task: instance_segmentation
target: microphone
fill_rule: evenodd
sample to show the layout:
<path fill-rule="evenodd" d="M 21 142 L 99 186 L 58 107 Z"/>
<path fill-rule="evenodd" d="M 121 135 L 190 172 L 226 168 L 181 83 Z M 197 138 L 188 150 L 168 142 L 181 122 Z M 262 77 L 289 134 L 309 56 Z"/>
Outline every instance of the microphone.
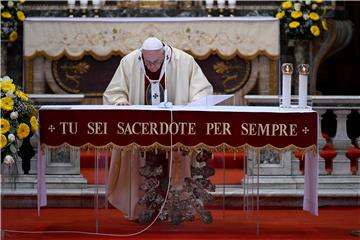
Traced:
<path fill-rule="evenodd" d="M 169 54 L 171 54 L 171 50 L 168 46 L 164 45 L 163 50 L 164 48 L 164 101 L 162 102 L 160 102 L 159 107 L 162 108 L 171 108 L 173 107 L 173 103 L 172 102 L 168 102 L 167 82 L 167 78 L 166 73 L 168 61 L 170 60 L 170 58 Z"/>
<path fill-rule="evenodd" d="M 172 102 L 168 102 L 167 97 L 167 90 L 165 85 L 164 96 L 164 101 L 162 102 L 158 105 L 160 108 L 171 108 L 173 107 L 173 103 Z M 166 80 L 166 78 L 164 79 Z M 166 81 L 164 82 L 166 83 Z"/>
<path fill-rule="evenodd" d="M 172 108 L 173 106 L 172 102 L 162 102 L 158 105 L 159 107 L 160 108 Z"/>

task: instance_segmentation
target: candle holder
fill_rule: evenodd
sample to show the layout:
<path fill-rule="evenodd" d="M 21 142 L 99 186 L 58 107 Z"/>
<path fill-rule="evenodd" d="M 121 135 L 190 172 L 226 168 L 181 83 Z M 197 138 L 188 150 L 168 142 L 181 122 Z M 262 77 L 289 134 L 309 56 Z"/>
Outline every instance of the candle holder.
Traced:
<path fill-rule="evenodd" d="M 85 18 L 86 16 L 87 18 L 87 9 L 81 9 L 81 17 Z"/>
<path fill-rule="evenodd" d="M 93 14 L 94 17 L 99 17 L 99 12 L 101 1 L 99 0 L 92 0 Z"/>
<path fill-rule="evenodd" d="M 208 17 L 211 17 L 212 15 L 212 10 L 214 2 L 214 0 L 206 0 L 205 3 L 205 7 L 207 10 Z"/>
<path fill-rule="evenodd" d="M 223 17 L 224 16 L 225 0 L 217 0 L 217 6 L 219 10 L 219 17 Z"/>
<path fill-rule="evenodd" d="M 95 18 L 98 18 L 99 16 L 99 9 L 94 8 L 94 13 L 93 13 Z"/>
<path fill-rule="evenodd" d="M 192 1 L 183 1 L 183 6 L 185 10 L 187 10 L 192 9 L 192 3 L 193 5 Z"/>
<path fill-rule="evenodd" d="M 293 71 L 293 64 L 289 63 L 284 63 L 281 68 L 282 72 L 282 91 L 281 102 L 280 106 L 285 108 L 289 108 L 291 105 L 291 78 Z"/>
<path fill-rule="evenodd" d="M 87 10 L 88 0 L 80 0 L 80 7 L 81 13 L 81 17 L 87 17 Z"/>
<path fill-rule="evenodd" d="M 298 104 L 299 108 L 306 108 L 308 104 L 307 105 L 308 89 L 308 79 L 309 71 L 310 69 L 309 64 L 300 64 L 298 65 L 299 81 L 299 95 Z"/>
<path fill-rule="evenodd" d="M 68 14 L 69 12 L 68 17 L 73 18 L 74 16 L 74 9 L 73 8 L 69 8 L 68 12 Z"/>
<path fill-rule="evenodd" d="M 74 0 L 68 0 L 68 17 L 72 17 L 70 18 L 74 17 L 74 13 L 75 5 L 76 1 Z"/>
<path fill-rule="evenodd" d="M 236 0 L 228 0 L 228 6 L 230 13 L 230 17 L 234 17 L 235 16 Z"/>

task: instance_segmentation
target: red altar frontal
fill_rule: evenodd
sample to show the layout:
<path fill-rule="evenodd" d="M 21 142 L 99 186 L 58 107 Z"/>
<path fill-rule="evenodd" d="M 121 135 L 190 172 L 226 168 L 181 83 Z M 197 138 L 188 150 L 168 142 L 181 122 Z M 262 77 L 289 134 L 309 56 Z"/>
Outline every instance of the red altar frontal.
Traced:
<path fill-rule="evenodd" d="M 170 108 L 161 108 L 154 106 L 114 106 L 98 105 L 58 106 L 44 106 L 40 108 L 39 115 L 41 129 L 40 140 L 42 147 L 53 147 L 66 146 L 82 148 L 92 148 L 128 150 L 134 148 L 143 151 L 155 150 L 159 149 L 165 151 L 180 149 L 193 150 L 204 150 L 212 152 L 227 151 L 232 152 L 247 151 L 251 149 L 261 149 L 270 148 L 280 150 L 303 150 L 305 157 L 304 196 L 303 209 L 317 215 L 318 211 L 317 187 L 318 183 L 318 155 L 317 151 L 318 121 L 317 113 L 310 109 L 266 107 L 220 106 L 199 107 L 177 106 Z M 46 192 L 43 153 L 39 153 L 38 166 L 38 206 L 46 206 Z"/>
<path fill-rule="evenodd" d="M 124 147 L 134 144 L 144 147 L 159 145 L 171 148 L 169 138 L 172 137 L 173 146 L 180 145 L 191 147 L 205 147 L 211 149 L 238 149 L 247 145 L 258 148 L 270 145 L 276 148 L 296 147 L 303 149 L 317 146 L 317 115 L 315 111 L 294 109 L 284 109 L 269 107 L 226 107 L 222 106 L 201 108 L 189 107 L 158 108 L 145 106 L 139 107 L 89 106 L 47 106 L 40 109 L 41 133 L 41 143 L 50 146 L 58 146 L 65 144 L 79 147 L 89 145 L 96 146 L 115 145 Z"/>

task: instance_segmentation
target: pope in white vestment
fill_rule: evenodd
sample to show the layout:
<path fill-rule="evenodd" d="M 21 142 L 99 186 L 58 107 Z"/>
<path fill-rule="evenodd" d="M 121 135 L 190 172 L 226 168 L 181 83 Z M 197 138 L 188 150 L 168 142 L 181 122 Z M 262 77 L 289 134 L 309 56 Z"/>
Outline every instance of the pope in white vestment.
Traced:
<path fill-rule="evenodd" d="M 208 95 L 212 94 L 213 88 L 192 56 L 178 49 L 168 46 L 156 38 L 151 37 L 145 40 L 142 47 L 126 55 L 121 61 L 111 81 L 103 95 L 103 100 L 104 104 L 120 105 L 129 105 L 159 104 L 160 101 L 170 102 L 176 105 L 184 105 Z M 144 161 L 139 150 L 127 150 L 121 151 L 115 148 L 112 153 L 109 176 L 108 199 L 111 204 L 120 210 L 130 219 L 137 219 L 141 210 L 138 204 L 141 194 L 139 187 L 143 180 L 138 171 L 140 167 L 144 165 Z M 180 159 L 181 163 L 180 170 L 182 179 L 190 176 L 190 156 L 184 156 L 180 153 L 174 153 L 174 158 Z M 175 182 L 171 180 L 172 188 L 181 187 L 183 182 Z M 157 72 L 155 79 L 150 78 L 153 72 Z M 149 93 L 151 99 L 147 102 L 148 96 Z M 160 94 L 162 99 L 158 98 Z M 175 172 L 179 172 L 178 168 Z"/>
<path fill-rule="evenodd" d="M 176 105 L 185 105 L 190 102 L 197 100 L 207 95 L 211 95 L 213 90 L 211 85 L 206 78 L 201 69 L 192 56 L 180 50 L 173 47 L 169 47 L 165 45 L 166 49 L 166 55 L 164 61 L 168 61 L 165 74 L 168 99 L 166 99 Z M 143 60 L 141 54 L 141 50 L 135 50 L 124 57 L 121 61 L 110 83 L 105 91 L 103 96 L 104 104 L 110 104 L 117 105 L 128 102 L 129 104 L 140 105 L 145 104 L 144 100 L 145 86 L 145 71 L 143 67 Z"/>

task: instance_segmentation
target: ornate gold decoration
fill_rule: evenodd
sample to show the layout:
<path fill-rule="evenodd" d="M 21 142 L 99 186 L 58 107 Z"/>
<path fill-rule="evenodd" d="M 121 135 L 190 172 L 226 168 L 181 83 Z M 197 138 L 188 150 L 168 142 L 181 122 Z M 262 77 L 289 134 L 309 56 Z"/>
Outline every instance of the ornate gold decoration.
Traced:
<path fill-rule="evenodd" d="M 179 20 L 155 22 L 151 19 L 146 22 L 115 22 L 110 24 L 97 21 L 93 21 L 97 27 L 93 28 L 88 27 L 87 23 L 79 22 L 73 22 L 70 24 L 66 22 L 59 22 L 58 29 L 62 31 L 56 31 L 52 29 L 52 23 L 42 23 L 38 25 L 36 22 L 32 22 L 26 30 L 25 35 L 34 42 L 30 45 L 25 45 L 25 58 L 32 58 L 36 55 L 42 55 L 49 59 L 57 58 L 60 55 L 65 55 L 72 59 L 79 59 L 86 54 L 90 54 L 95 58 L 118 54 L 124 55 L 139 47 L 144 39 L 149 36 L 155 36 L 165 41 L 172 46 L 187 51 L 197 58 L 205 59 L 211 54 L 215 53 L 220 56 L 230 58 L 237 55 L 243 58 L 253 59 L 260 55 L 264 55 L 272 59 L 278 59 L 279 55 L 278 40 L 276 32 L 276 21 L 260 21 L 262 25 L 253 32 L 253 25 L 243 21 L 239 21 L 235 18 L 231 21 L 184 21 L 179 18 Z M 47 35 L 43 36 L 35 36 L 34 32 L 41 28 L 42 31 L 49 31 Z M 267 34 L 271 35 L 268 37 L 258 36 Z"/>
<path fill-rule="evenodd" d="M 283 63 L 281 69 L 282 69 L 282 73 L 286 75 L 292 75 L 293 71 L 293 64 L 291 63 Z"/>
<path fill-rule="evenodd" d="M 54 60 L 53 65 L 53 71 L 54 77 L 60 86 L 67 91 L 73 93 L 79 93 L 80 81 L 82 79 L 82 75 L 83 75 L 89 71 L 90 67 L 90 65 L 84 61 L 82 61 L 74 63 L 70 62 L 65 64 L 60 67 L 63 71 L 65 80 L 61 78 L 58 69 L 58 62 Z M 73 87 L 69 87 L 69 83 L 73 85 L 75 86 Z"/>
<path fill-rule="evenodd" d="M 122 151 L 125 151 L 133 149 L 137 149 L 140 151 L 148 151 L 156 149 L 166 151 L 175 150 L 179 148 L 184 151 L 201 150 L 205 150 L 213 152 L 217 152 L 226 151 L 232 152 L 245 151 L 251 149 L 255 149 L 259 150 L 264 149 L 270 149 L 278 151 L 295 151 L 308 150 L 314 153 L 317 153 L 317 145 L 315 144 L 310 145 L 304 148 L 296 146 L 292 144 L 282 148 L 276 147 L 270 144 L 266 144 L 259 147 L 255 147 L 248 144 L 244 144 L 240 146 L 232 146 L 226 143 L 224 143 L 214 146 L 210 146 L 204 143 L 199 143 L 193 146 L 188 146 L 178 142 L 178 143 L 171 145 L 164 145 L 157 142 L 147 146 L 143 146 L 136 143 L 132 143 L 125 146 L 121 146 L 113 143 L 109 143 L 102 146 L 97 146 L 90 143 L 87 143 L 80 146 L 74 146 L 66 142 L 56 146 L 50 146 L 45 144 L 41 144 L 41 147 L 46 147 L 50 149 L 53 149 L 61 147 L 71 147 L 83 149 L 96 149 L 105 148 L 111 150 L 116 148 Z"/>
<path fill-rule="evenodd" d="M 250 68 L 251 70 L 250 63 L 246 62 L 247 67 L 246 65 L 245 71 L 246 71 L 243 78 L 239 79 L 238 73 L 242 70 L 241 69 L 240 65 L 236 64 L 232 64 L 232 62 L 226 61 L 219 61 L 213 65 L 213 69 L 216 73 L 221 75 L 221 79 L 223 79 L 222 84 L 224 88 L 224 92 L 227 93 L 232 93 L 236 91 L 241 88 L 241 87 L 248 78 L 250 74 Z M 236 83 L 236 85 L 231 87 L 231 83 Z"/>

